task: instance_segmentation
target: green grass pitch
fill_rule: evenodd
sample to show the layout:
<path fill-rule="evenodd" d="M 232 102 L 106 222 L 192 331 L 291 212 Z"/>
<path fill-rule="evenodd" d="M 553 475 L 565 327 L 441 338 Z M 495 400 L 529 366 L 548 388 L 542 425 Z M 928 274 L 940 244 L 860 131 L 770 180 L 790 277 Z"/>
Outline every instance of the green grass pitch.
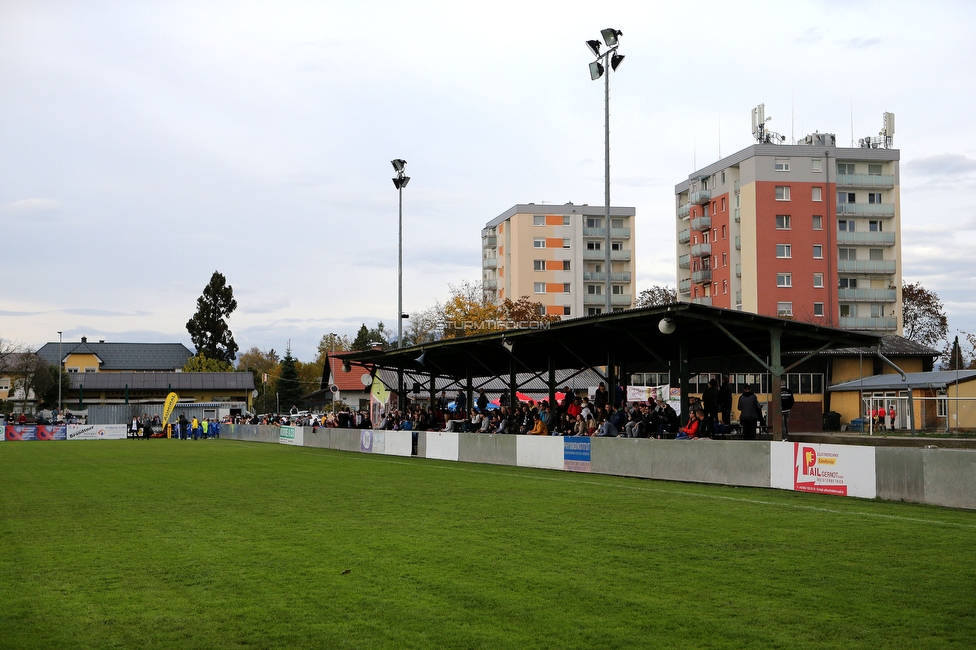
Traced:
<path fill-rule="evenodd" d="M 394 457 L 231 441 L 126 441 L 0 444 L 0 648 L 818 648 L 970 648 L 976 645 L 976 513 L 898 503 Z"/>

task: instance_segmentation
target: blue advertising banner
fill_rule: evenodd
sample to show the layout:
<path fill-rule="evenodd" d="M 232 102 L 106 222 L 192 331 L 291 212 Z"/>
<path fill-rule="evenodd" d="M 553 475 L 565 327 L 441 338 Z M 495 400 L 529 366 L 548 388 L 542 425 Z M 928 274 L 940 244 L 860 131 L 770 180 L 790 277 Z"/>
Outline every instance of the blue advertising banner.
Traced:
<path fill-rule="evenodd" d="M 50 425 L 6 425 L 4 428 L 4 439 L 8 441 L 36 441 L 63 440 L 67 440 L 66 430 L 66 426 L 62 425 L 58 426 Z"/>
<path fill-rule="evenodd" d="M 583 472 L 591 472 L 591 441 L 589 437 L 581 436 L 577 437 L 564 437 L 564 470 L 568 471 Z"/>

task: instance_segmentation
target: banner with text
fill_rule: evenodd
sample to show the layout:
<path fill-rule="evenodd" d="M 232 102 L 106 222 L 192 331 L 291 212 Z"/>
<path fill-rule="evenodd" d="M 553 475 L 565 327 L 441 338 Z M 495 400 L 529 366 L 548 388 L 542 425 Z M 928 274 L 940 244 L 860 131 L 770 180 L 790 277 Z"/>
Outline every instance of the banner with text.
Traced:
<path fill-rule="evenodd" d="M 304 427 L 281 426 L 279 430 L 279 443 L 292 445 L 303 446 L 304 444 Z"/>
<path fill-rule="evenodd" d="M 564 470 L 568 471 L 583 472 L 591 472 L 591 441 L 589 437 L 583 436 L 570 436 L 564 438 Z"/>
<path fill-rule="evenodd" d="M 877 497 L 875 453 L 875 448 L 838 445 L 772 442 L 770 449 L 770 471 L 771 487 L 806 492 L 872 498 Z"/>
<path fill-rule="evenodd" d="M 67 425 L 66 440 L 105 440 L 126 439 L 127 426 L 124 424 L 104 424 L 102 425 Z"/>

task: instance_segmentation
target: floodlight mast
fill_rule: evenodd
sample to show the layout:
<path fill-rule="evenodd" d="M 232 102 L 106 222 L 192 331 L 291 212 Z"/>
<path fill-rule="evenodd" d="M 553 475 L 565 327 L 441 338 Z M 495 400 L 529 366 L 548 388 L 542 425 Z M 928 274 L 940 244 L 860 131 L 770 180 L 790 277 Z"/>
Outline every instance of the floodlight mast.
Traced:
<path fill-rule="evenodd" d="M 406 160 L 400 159 L 395 159 L 391 162 L 397 175 L 392 179 L 395 187 L 398 191 L 399 197 L 398 226 L 398 295 L 397 318 L 397 349 L 402 347 L 403 310 L 402 303 L 402 269 L 403 263 L 402 248 L 402 202 L 403 190 L 407 185 L 410 179 L 405 173 Z M 401 367 L 398 371 L 398 382 L 397 403 L 398 409 L 403 409 L 403 372 Z"/>
<path fill-rule="evenodd" d="M 611 244 L 610 195 L 610 156 L 609 133 L 609 87 L 610 73 L 616 70 L 625 57 L 617 53 L 621 31 L 611 28 L 601 30 L 601 35 L 608 48 L 604 53 L 600 53 L 601 45 L 598 40 L 589 40 L 585 42 L 597 59 L 589 64 L 591 80 L 596 80 L 605 75 L 605 224 L 605 307 L 605 313 L 612 313 L 612 284 L 611 273 L 612 265 Z"/>

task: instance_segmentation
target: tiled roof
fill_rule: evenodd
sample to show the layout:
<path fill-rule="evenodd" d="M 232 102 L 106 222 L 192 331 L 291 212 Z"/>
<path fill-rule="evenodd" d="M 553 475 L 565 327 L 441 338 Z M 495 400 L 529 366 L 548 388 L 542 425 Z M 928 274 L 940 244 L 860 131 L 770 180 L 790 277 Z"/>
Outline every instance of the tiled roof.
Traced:
<path fill-rule="evenodd" d="M 101 360 L 100 371 L 171 371 L 182 368 L 186 362 L 193 354 L 185 345 L 178 343 L 134 343 L 88 342 L 64 342 L 61 346 L 63 359 L 72 354 L 94 354 Z M 38 355 L 51 365 L 58 365 L 58 342 L 47 343 L 38 350 Z"/>
<path fill-rule="evenodd" d="M 372 381 L 371 378 L 369 384 L 363 385 L 361 378 L 364 374 L 369 378 L 371 368 L 358 365 L 353 365 L 350 372 L 343 372 L 342 367 L 342 359 L 337 357 L 329 357 L 329 366 L 331 370 L 332 382 L 343 392 L 369 392 Z M 327 388 L 330 386 L 326 385 L 322 388 Z"/>
<path fill-rule="evenodd" d="M 129 390 L 156 390 L 169 389 L 174 391 L 189 390 L 228 390 L 237 391 L 254 389 L 254 378 L 252 372 L 99 372 L 95 373 L 70 373 L 71 389 L 78 389 L 81 385 L 86 390 L 124 390 L 127 386 Z"/>

